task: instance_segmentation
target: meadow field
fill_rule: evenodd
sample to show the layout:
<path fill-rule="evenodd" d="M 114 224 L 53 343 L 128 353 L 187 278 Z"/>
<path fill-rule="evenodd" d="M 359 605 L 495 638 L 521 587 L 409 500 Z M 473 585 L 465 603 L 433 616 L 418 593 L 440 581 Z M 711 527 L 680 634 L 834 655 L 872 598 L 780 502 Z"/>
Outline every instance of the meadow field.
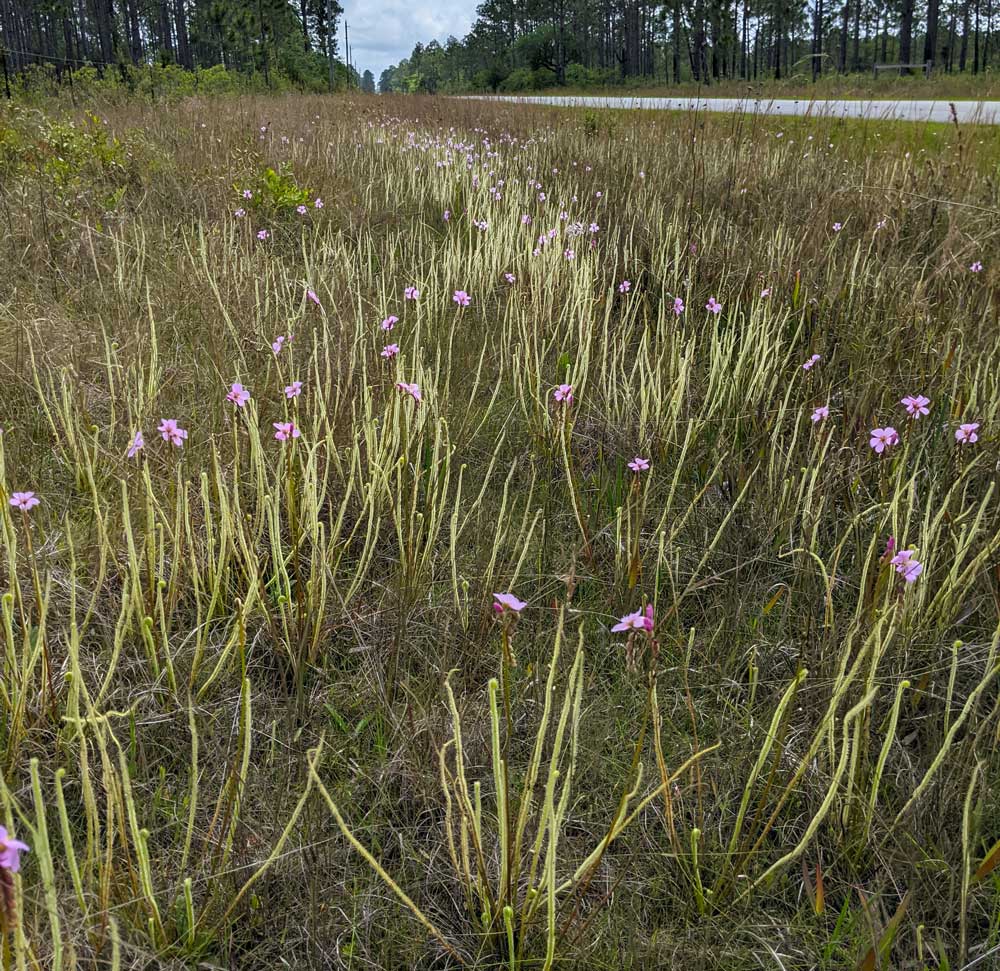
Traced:
<path fill-rule="evenodd" d="M 288 95 L 160 102 L 3 104 L 0 121 L 0 969 L 704 969 L 986 971 L 1000 965 L 1000 130 L 806 119 L 580 111 L 421 98 Z"/>

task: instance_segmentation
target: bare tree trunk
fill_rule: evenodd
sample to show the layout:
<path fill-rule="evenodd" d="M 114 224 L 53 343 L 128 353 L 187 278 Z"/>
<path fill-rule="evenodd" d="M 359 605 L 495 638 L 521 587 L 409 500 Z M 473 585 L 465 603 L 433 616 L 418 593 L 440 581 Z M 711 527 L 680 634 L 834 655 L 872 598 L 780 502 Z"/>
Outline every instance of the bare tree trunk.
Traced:
<path fill-rule="evenodd" d="M 924 61 L 933 63 L 937 62 L 937 41 L 939 14 L 939 0 L 928 0 L 927 7 L 927 22 L 924 49 Z"/>

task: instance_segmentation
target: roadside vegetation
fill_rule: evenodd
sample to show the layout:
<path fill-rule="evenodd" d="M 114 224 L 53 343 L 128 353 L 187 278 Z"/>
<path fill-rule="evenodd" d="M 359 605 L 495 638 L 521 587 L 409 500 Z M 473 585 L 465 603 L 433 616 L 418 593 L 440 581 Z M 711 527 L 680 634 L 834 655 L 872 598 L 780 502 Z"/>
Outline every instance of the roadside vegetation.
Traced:
<path fill-rule="evenodd" d="M 1000 393 L 998 140 L 994 129 L 801 119 L 555 110 L 435 99 L 293 96 L 2 105 L 0 126 L 0 965 L 5 969 L 330 968 L 983 969 L 1000 962 Z"/>

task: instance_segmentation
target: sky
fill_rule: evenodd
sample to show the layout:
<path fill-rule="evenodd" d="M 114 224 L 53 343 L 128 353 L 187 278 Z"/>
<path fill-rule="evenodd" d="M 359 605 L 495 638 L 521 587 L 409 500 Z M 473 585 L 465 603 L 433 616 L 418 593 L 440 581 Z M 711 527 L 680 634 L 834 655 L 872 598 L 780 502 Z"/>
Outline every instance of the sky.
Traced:
<path fill-rule="evenodd" d="M 470 30 L 475 17 L 475 8 L 481 0 L 339 0 L 346 11 L 340 26 L 339 49 L 343 57 L 343 20 L 347 21 L 352 62 L 360 74 L 369 68 L 377 81 L 383 70 L 408 56 L 417 42 L 427 43 L 435 38 L 442 43 L 451 35 L 461 38 Z"/>

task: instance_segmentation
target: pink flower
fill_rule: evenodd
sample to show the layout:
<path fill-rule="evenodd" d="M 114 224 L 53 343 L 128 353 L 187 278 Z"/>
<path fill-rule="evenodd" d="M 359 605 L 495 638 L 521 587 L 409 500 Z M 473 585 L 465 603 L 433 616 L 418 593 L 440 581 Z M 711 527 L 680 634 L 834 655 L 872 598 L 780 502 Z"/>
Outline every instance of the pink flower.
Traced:
<path fill-rule="evenodd" d="M 183 443 L 188 437 L 188 432 L 182 428 L 179 427 L 176 419 L 161 419 L 158 429 L 163 439 L 176 447 L 183 447 Z"/>
<path fill-rule="evenodd" d="M 243 408 L 251 397 L 251 393 L 238 382 L 232 384 L 231 388 L 226 397 L 227 400 L 235 404 L 238 408 Z"/>
<path fill-rule="evenodd" d="M 395 387 L 403 394 L 411 396 L 415 402 L 419 404 L 422 400 L 422 393 L 419 386 L 416 382 L 410 383 L 400 381 L 396 383 Z"/>
<path fill-rule="evenodd" d="M 505 281 L 509 284 L 513 284 L 516 282 L 516 278 L 514 274 L 509 272 L 505 272 L 504 277 Z"/>
<path fill-rule="evenodd" d="M 648 604 L 644 611 L 638 611 L 627 614 L 621 618 L 619 622 L 611 628 L 612 632 L 653 631 L 653 611 L 652 604 Z"/>
<path fill-rule="evenodd" d="M 127 458 L 131 459 L 137 455 L 139 451 L 143 449 L 145 444 L 142 430 L 137 431 L 130 445 L 127 450 Z"/>
<path fill-rule="evenodd" d="M 314 202 L 314 209 L 321 209 L 325 206 L 321 197 L 317 197 Z"/>
<path fill-rule="evenodd" d="M 519 614 L 527 606 L 526 602 L 520 600 L 511 593 L 493 593 L 494 601 L 493 608 L 499 614 L 510 612 L 514 614 Z"/>
<path fill-rule="evenodd" d="M 287 422 L 276 422 L 272 423 L 275 430 L 275 439 L 279 441 L 285 441 L 289 439 L 296 439 L 300 437 L 300 431 L 293 421 Z"/>
<path fill-rule="evenodd" d="M 306 294 L 307 298 L 313 302 L 320 307 L 322 306 L 318 297 L 314 290 L 310 289 L 307 289 Z"/>
<path fill-rule="evenodd" d="M 680 296 L 675 296 L 673 303 L 673 313 L 678 317 L 683 314 L 685 307 L 684 302 Z"/>
<path fill-rule="evenodd" d="M 894 428 L 888 426 L 884 428 L 875 428 L 870 433 L 870 446 L 877 454 L 881 455 L 885 449 L 898 443 L 899 439 L 898 434 Z"/>
<path fill-rule="evenodd" d="M 760 299 L 767 299 L 771 295 L 772 289 L 770 286 L 761 290 L 760 295 Z"/>
<path fill-rule="evenodd" d="M 381 330 L 388 331 L 392 330 L 399 319 L 397 315 L 390 315 L 381 321 Z"/>
<path fill-rule="evenodd" d="M 9 505 L 15 508 L 18 508 L 25 512 L 29 511 L 40 503 L 40 499 L 30 490 L 25 492 L 14 492 L 9 501 Z"/>
<path fill-rule="evenodd" d="M 237 218 L 241 218 L 245 217 L 246 213 L 245 209 L 241 207 L 234 210 L 234 216 Z"/>
<path fill-rule="evenodd" d="M 628 463 L 628 468 L 637 473 L 647 471 L 650 467 L 650 463 L 648 459 L 642 457 L 636 456 L 632 461 Z"/>
<path fill-rule="evenodd" d="M 308 212 L 307 207 L 303 204 L 299 204 L 296 208 L 297 214 L 304 215 Z"/>
<path fill-rule="evenodd" d="M 275 355 L 278 355 L 281 351 L 287 338 L 283 335 L 278 335 L 271 345 L 272 350 Z"/>
<path fill-rule="evenodd" d="M 380 355 L 387 360 L 395 357 L 399 352 L 399 345 L 394 342 L 383 347 Z"/>
<path fill-rule="evenodd" d="M 300 396 L 302 392 L 303 383 L 300 381 L 294 381 L 283 389 L 287 399 L 291 399 Z"/>
<path fill-rule="evenodd" d="M 262 229 L 257 232 L 257 236 L 258 240 L 265 241 L 270 237 L 270 232 L 266 229 Z"/>
<path fill-rule="evenodd" d="M 900 400 L 905 407 L 909 415 L 915 419 L 919 419 L 920 415 L 926 415 L 930 412 L 927 406 L 930 404 L 930 399 L 921 395 L 916 396 L 907 396 Z"/>
<path fill-rule="evenodd" d="M 618 289 L 620 293 L 628 293 L 631 288 L 631 282 L 627 279 L 622 281 L 619 285 Z"/>
<path fill-rule="evenodd" d="M 404 299 L 409 300 L 417 300 L 420 296 L 420 292 L 418 288 L 412 285 L 406 287 L 404 291 Z"/>
<path fill-rule="evenodd" d="M 30 851 L 29 845 L 10 836 L 6 828 L 0 825 L 0 867 L 12 873 L 20 872 L 20 853 Z"/>
<path fill-rule="evenodd" d="M 252 199 L 253 195 L 251 189 L 244 189 L 242 193 L 243 198 L 248 200 Z"/>
<path fill-rule="evenodd" d="M 722 306 L 713 295 L 709 300 L 705 307 L 705 309 L 711 313 L 718 315 L 722 311 Z"/>
<path fill-rule="evenodd" d="M 451 214 L 450 210 L 445 209 L 442 215 L 443 221 L 447 222 L 451 219 Z"/>
<path fill-rule="evenodd" d="M 841 222 L 835 222 L 832 227 L 833 231 L 838 232 L 843 228 Z"/>
<path fill-rule="evenodd" d="M 971 264 L 969 268 L 971 272 L 976 273 L 980 273 L 983 269 L 983 265 L 981 261 L 977 260 Z"/>
<path fill-rule="evenodd" d="M 813 354 L 807 361 L 803 363 L 802 368 L 803 370 L 807 371 L 811 370 L 813 366 L 821 360 L 821 355 L 817 354 Z"/>
<path fill-rule="evenodd" d="M 553 397 L 556 402 L 565 403 L 568 405 L 573 402 L 573 386 L 570 384 L 561 384 L 553 393 Z"/>
<path fill-rule="evenodd" d="M 466 307 L 470 305 L 471 299 L 467 292 L 463 290 L 456 290 L 453 295 L 453 301 L 461 307 Z"/>
<path fill-rule="evenodd" d="M 829 406 L 819 406 L 812 411 L 811 420 L 814 424 L 829 417 Z"/>
<path fill-rule="evenodd" d="M 913 583 L 920 575 L 923 571 L 923 566 L 919 561 L 915 559 L 913 550 L 902 550 L 891 558 L 890 563 L 894 566 L 897 573 L 900 574 L 907 583 Z"/>
<path fill-rule="evenodd" d="M 575 252 L 572 248 L 567 248 L 564 252 L 564 257 L 567 261 L 571 261 L 575 259 Z"/>
<path fill-rule="evenodd" d="M 969 444 L 974 443 L 978 440 L 978 436 L 977 432 L 980 426 L 979 423 L 962 423 L 955 432 L 956 441 L 961 444 Z"/>

